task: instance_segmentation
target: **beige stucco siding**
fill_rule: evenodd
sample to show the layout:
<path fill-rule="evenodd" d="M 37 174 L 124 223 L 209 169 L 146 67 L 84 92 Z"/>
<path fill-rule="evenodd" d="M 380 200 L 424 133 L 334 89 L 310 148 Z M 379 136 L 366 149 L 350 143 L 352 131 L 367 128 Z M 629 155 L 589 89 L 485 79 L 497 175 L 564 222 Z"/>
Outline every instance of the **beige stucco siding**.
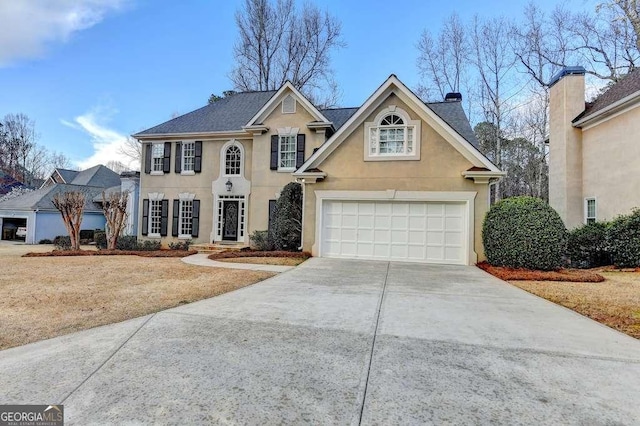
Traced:
<path fill-rule="evenodd" d="M 582 190 L 583 198 L 596 197 L 598 220 L 609 220 L 620 214 L 627 214 L 635 207 L 640 207 L 640 141 L 640 105 L 633 109 L 590 128 L 584 129 L 582 137 L 583 171 L 583 186 Z M 615 166 L 625 164 L 629 166 Z"/>
<path fill-rule="evenodd" d="M 270 169 L 271 135 L 278 135 L 278 128 L 299 128 L 299 134 L 305 134 L 305 159 L 311 156 L 314 148 L 320 146 L 325 138 L 324 134 L 308 128 L 307 124 L 316 120 L 298 102 L 295 114 L 283 114 L 279 102 L 276 107 L 262 123 L 270 129 L 266 133 L 254 136 L 254 146 L 252 155 L 253 169 L 252 190 L 249 208 L 249 232 L 260 230 L 266 230 L 268 226 L 268 200 L 273 200 L 286 184 L 293 181 L 292 172 L 279 172 Z"/>
<path fill-rule="evenodd" d="M 326 179 L 317 183 L 305 185 L 304 238 L 303 246 L 305 250 L 312 251 L 316 236 L 316 200 L 315 191 L 382 191 L 390 189 L 400 191 L 460 191 L 477 192 L 474 204 L 474 246 L 480 260 L 484 258 L 481 240 L 481 225 L 488 207 L 487 184 L 476 184 L 471 180 L 463 178 L 461 173 L 474 165 L 424 121 L 421 124 L 421 157 L 419 161 L 364 161 L 364 122 L 318 167 L 328 174 Z M 407 112 L 412 120 L 416 120 L 420 117 L 407 105 L 392 95 L 363 121 L 370 121 L 382 110 L 390 105 L 395 105 Z"/>

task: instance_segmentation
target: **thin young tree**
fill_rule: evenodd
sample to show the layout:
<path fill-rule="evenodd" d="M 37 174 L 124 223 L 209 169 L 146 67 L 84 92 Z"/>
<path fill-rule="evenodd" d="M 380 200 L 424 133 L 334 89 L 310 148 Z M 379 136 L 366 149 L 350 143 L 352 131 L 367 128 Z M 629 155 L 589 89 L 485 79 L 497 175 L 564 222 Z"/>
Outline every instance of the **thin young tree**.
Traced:
<path fill-rule="evenodd" d="M 126 191 L 111 192 L 107 194 L 104 190 L 102 193 L 102 208 L 107 224 L 106 229 L 107 249 L 114 250 L 117 248 L 117 242 L 126 224 L 128 199 L 130 194 Z"/>
<path fill-rule="evenodd" d="M 234 46 L 235 66 L 230 75 L 236 89 L 243 91 L 254 90 L 276 90 L 288 80 L 306 95 L 317 101 L 321 95 L 330 99 L 335 97 L 336 87 L 333 77 L 333 71 L 330 66 L 332 52 L 345 45 L 341 39 L 341 22 L 327 12 L 322 12 L 314 5 L 307 3 L 298 11 L 293 0 L 245 0 L 242 8 L 237 11 L 235 18 L 239 33 L 239 38 Z"/>
<path fill-rule="evenodd" d="M 54 205 L 60 212 L 62 216 L 63 222 L 66 228 L 70 238 L 72 250 L 80 250 L 80 229 L 83 218 L 86 197 L 84 193 L 79 191 L 71 191 L 56 194 L 52 201 Z"/>

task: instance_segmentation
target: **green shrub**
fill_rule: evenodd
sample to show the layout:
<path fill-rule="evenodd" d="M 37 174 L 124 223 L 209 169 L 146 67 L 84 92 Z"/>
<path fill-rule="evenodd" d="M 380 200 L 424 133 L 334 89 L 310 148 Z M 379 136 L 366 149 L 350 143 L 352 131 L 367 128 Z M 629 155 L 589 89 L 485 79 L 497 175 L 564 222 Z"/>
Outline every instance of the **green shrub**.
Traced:
<path fill-rule="evenodd" d="M 136 236 L 119 236 L 119 237 L 116 243 L 116 249 L 121 250 L 125 250 L 129 251 L 136 250 L 138 245 Z"/>
<path fill-rule="evenodd" d="M 40 244 L 53 244 L 52 240 L 48 239 L 42 239 L 37 243 Z"/>
<path fill-rule="evenodd" d="M 161 249 L 161 245 L 160 241 L 154 240 L 145 240 L 141 243 L 138 243 L 136 249 L 140 251 L 154 251 L 159 250 Z"/>
<path fill-rule="evenodd" d="M 302 186 L 295 182 L 289 182 L 283 189 L 276 203 L 273 222 L 273 240 L 276 250 L 296 251 L 301 246 L 302 204 Z"/>
<path fill-rule="evenodd" d="M 557 212 L 541 199 L 530 197 L 512 197 L 500 201 L 491 207 L 485 218 L 482 231 L 482 238 L 488 262 L 493 265 L 498 266 L 544 270 L 554 270 L 562 266 L 563 260 L 567 245 L 567 231 Z"/>
<path fill-rule="evenodd" d="M 61 250 L 70 250 L 71 248 L 71 240 L 69 236 L 56 236 L 53 241 L 53 243 L 56 249 Z"/>
<path fill-rule="evenodd" d="M 585 225 L 569 232 L 568 237 L 568 245 L 567 252 L 571 266 L 575 268 L 591 268 L 608 265 L 612 262 L 609 254 L 607 238 L 607 224 L 602 222 L 598 222 L 591 224 Z"/>
<path fill-rule="evenodd" d="M 619 216 L 610 223 L 607 234 L 607 239 L 612 259 L 614 264 L 619 267 L 640 267 L 640 209 L 634 209 L 631 214 Z"/>
<path fill-rule="evenodd" d="M 275 248 L 272 236 L 270 232 L 265 230 L 266 231 L 254 231 L 250 236 L 250 240 L 256 250 L 263 251 L 271 251 L 275 250 Z"/>
<path fill-rule="evenodd" d="M 191 244 L 191 240 L 185 240 L 183 241 L 173 242 L 169 243 L 169 249 L 172 250 L 184 251 L 188 251 Z"/>
<path fill-rule="evenodd" d="M 106 249 L 107 247 L 107 242 L 106 235 L 105 231 L 97 230 L 94 233 L 94 241 L 98 249 Z"/>

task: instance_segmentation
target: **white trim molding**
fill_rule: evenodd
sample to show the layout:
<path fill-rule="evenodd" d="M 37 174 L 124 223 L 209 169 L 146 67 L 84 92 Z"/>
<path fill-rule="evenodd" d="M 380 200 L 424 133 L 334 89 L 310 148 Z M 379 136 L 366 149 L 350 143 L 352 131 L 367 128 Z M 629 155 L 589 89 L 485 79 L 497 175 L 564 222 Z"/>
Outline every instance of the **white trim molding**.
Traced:
<path fill-rule="evenodd" d="M 415 202 L 449 202 L 464 203 L 467 220 L 465 224 L 465 231 L 467 235 L 467 243 L 465 247 L 464 257 L 466 264 L 471 265 L 477 263 L 478 256 L 475 250 L 475 199 L 478 193 L 474 191 L 400 191 L 392 189 L 379 191 L 318 190 L 314 191 L 316 198 L 315 239 L 312 249 L 312 253 L 317 256 L 322 255 L 323 205 L 324 201 L 382 201 Z"/>

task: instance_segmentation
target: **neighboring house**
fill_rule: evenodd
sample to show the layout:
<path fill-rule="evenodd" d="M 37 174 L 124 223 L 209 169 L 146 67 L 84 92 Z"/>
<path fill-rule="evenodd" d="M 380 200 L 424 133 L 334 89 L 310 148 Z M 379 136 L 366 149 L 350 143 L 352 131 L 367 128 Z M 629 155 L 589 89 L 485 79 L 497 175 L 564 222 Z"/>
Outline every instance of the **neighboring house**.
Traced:
<path fill-rule="evenodd" d="M 640 69 L 636 69 L 620 80 L 592 102 L 585 105 L 585 70 L 581 67 L 564 68 L 552 81 L 550 90 L 549 179 L 549 193 L 550 205 L 556 209 L 569 229 L 588 223 L 612 219 L 617 215 L 630 213 L 634 207 L 640 207 L 640 170 L 638 160 L 640 156 Z"/>
<path fill-rule="evenodd" d="M 140 172 L 136 171 L 125 171 L 120 174 L 120 184 L 109 188 L 104 191 L 107 196 L 111 193 L 120 192 L 127 192 L 127 199 L 126 222 L 121 234 L 135 236 L 138 234 L 138 219 L 139 194 L 140 176 Z M 101 206 L 103 201 L 103 196 L 102 192 L 94 197 L 93 201 Z"/>
<path fill-rule="evenodd" d="M 425 104 L 392 74 L 360 108 L 318 109 L 287 81 L 278 91 L 237 93 L 199 109 L 134 135 L 143 144 L 144 172 L 141 176 L 140 236 L 161 239 L 164 245 L 176 239 L 188 238 L 197 243 L 218 242 L 248 245 L 251 232 L 268 228 L 273 207 L 281 190 L 288 182 L 297 181 L 304 185 L 303 248 L 317 256 L 461 264 L 472 264 L 482 257 L 481 224 L 488 207 L 488 185 L 504 174 L 477 150 L 477 142 L 461 106 L 459 94 L 453 94 L 444 102 Z"/>
<path fill-rule="evenodd" d="M 101 164 L 83 171 L 70 173 L 64 176 L 64 182 L 51 182 L 64 174 L 58 168 L 41 188 L 0 203 L 0 227 L 3 231 L 0 235 L 1 239 L 12 239 L 16 238 L 15 230 L 26 227 L 27 231 L 25 241 L 31 244 L 36 243 L 43 239 L 52 239 L 56 236 L 68 234 L 59 212 L 52 203 L 54 196 L 61 193 L 73 191 L 80 191 L 86 193 L 86 198 L 83 221 L 80 229 L 104 229 L 105 219 L 100 205 L 94 202 L 94 198 L 101 194 L 106 189 L 121 184 L 120 176 Z"/>
<path fill-rule="evenodd" d="M 10 192 L 16 188 L 28 188 L 28 186 L 9 175 L 0 170 L 0 197 Z"/>

